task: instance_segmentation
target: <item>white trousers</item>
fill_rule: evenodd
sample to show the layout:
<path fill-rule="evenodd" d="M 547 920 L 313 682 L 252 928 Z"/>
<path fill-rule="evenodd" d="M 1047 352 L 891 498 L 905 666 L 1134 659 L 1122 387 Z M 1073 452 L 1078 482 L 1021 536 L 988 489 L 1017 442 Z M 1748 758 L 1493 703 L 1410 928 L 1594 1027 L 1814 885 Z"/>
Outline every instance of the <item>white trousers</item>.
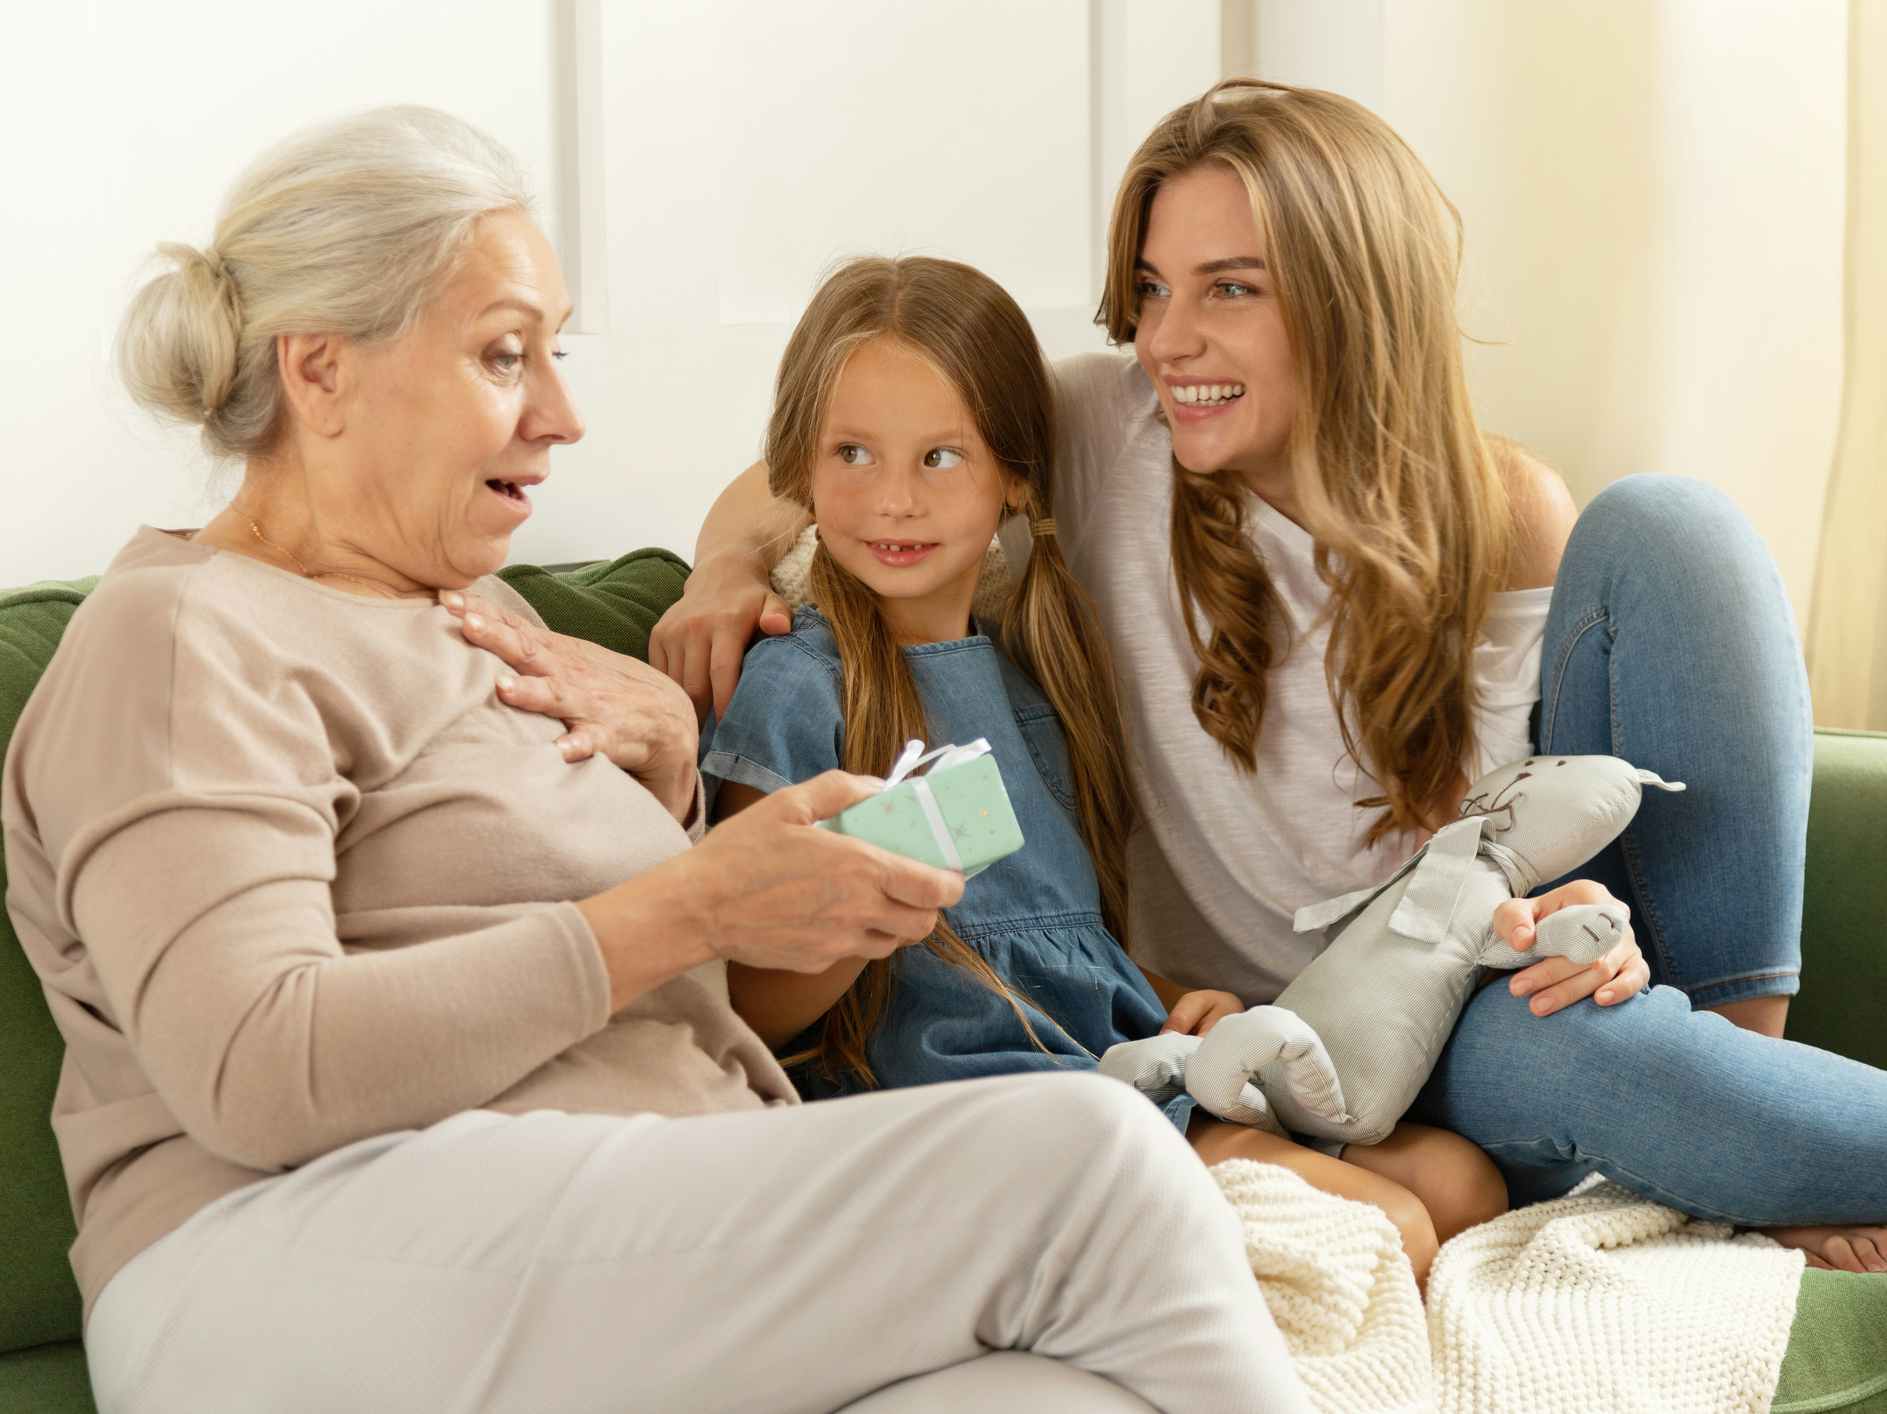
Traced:
<path fill-rule="evenodd" d="M 677 1119 L 468 1111 L 424 1130 L 374 1137 L 224 1197 L 128 1264 L 101 1293 L 87 1329 L 88 1358 L 101 1414 L 240 1411 L 533 1411 L 832 1411 L 902 1379 L 1002 1350 L 1028 1350 L 1103 1377 L 1159 1409 L 1206 1414 L 1310 1408 L 1247 1264 L 1238 1222 L 1208 1173 L 1158 1110 L 1125 1086 L 1094 1075 L 1030 1076 L 931 1086 L 793 1108 Z"/>

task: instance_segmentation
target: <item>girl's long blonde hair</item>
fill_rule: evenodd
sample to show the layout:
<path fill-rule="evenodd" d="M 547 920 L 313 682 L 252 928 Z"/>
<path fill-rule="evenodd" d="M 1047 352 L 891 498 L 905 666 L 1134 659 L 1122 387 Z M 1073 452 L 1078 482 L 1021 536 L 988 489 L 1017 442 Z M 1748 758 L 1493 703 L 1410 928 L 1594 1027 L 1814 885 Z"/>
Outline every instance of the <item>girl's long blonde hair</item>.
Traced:
<path fill-rule="evenodd" d="M 1050 463 L 1055 446 L 1052 387 L 1038 343 L 1026 318 L 1001 286 L 969 266 L 937 258 L 853 260 L 825 281 L 794 330 L 781 362 L 765 449 L 772 493 L 811 508 L 812 472 L 833 390 L 850 355 L 871 339 L 892 338 L 925 358 L 957 391 L 1010 483 L 1010 497 L 1040 533 L 1005 619 L 1002 646 L 1039 685 L 1059 716 L 1068 741 L 1081 832 L 1099 879 L 1105 922 L 1125 946 L 1126 888 L 1124 849 L 1132 811 L 1121 760 L 1120 719 L 1111 662 L 1088 600 L 1068 568 L 1051 529 Z M 874 775 L 885 771 L 906 740 L 930 736 L 912 674 L 872 591 L 835 562 L 822 542 L 812 563 L 811 594 L 833 629 L 842 662 L 843 760 L 845 770 Z M 875 1085 L 865 1048 L 890 996 L 889 963 L 875 959 L 824 1018 L 818 1043 L 804 1057 L 835 1078 L 844 1072 Z M 1032 1039 L 1023 998 L 942 922 L 925 945 L 1007 999 Z"/>
<path fill-rule="evenodd" d="M 1471 749 L 1472 655 L 1494 593 L 1504 580 L 1516 535 L 1506 492 L 1473 417 L 1462 368 L 1455 299 L 1460 250 L 1460 216 L 1408 145 L 1366 108 L 1334 93 L 1233 78 L 1165 117 L 1141 145 L 1122 180 L 1111 216 L 1106 288 L 1097 318 L 1116 343 L 1136 338 L 1136 273 L 1152 201 L 1164 180 L 1210 163 L 1222 163 L 1240 178 L 1250 197 L 1294 358 L 1300 398 L 1288 450 L 1294 494 L 1316 546 L 1316 571 L 1333 592 L 1325 671 L 1347 753 L 1381 785 L 1368 842 L 1395 831 L 1431 826 Z M 1263 562 L 1247 536 L 1246 491 L 1235 471 L 1176 468 L 1172 516 L 1173 560 L 1184 617 L 1201 666 L 1192 693 L 1194 716 L 1242 770 L 1251 771 L 1266 703 L 1265 674 L 1288 650 Z"/>

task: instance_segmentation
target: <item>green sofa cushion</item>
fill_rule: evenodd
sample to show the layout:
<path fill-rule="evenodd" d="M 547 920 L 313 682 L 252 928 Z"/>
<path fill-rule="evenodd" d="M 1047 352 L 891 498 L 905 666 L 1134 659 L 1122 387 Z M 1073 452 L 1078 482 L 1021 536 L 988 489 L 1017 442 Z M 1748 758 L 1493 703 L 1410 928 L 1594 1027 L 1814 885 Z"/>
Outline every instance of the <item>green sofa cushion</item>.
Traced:
<path fill-rule="evenodd" d="M 1803 932 L 1804 967 L 1801 990 L 1790 1006 L 1787 1036 L 1887 1069 L 1887 1028 L 1880 1024 L 1880 1006 L 1887 993 L 1887 949 L 1882 925 L 1887 916 L 1887 749 L 1887 735 L 1851 732 L 1817 732 L 1806 863 Z"/>
<path fill-rule="evenodd" d="M 76 1339 L 0 1355 L 0 1409 L 12 1414 L 96 1414 L 83 1347 Z"/>
<path fill-rule="evenodd" d="M 0 1351 L 35 1346 L 78 1336 L 81 1305 L 65 1254 L 76 1232 L 48 1120 L 62 1056 L 62 1043 L 5 910 L 0 907 L 0 1077 L 0 1243 Z M 0 596 L 0 762 L 3 758 L 18 716 L 79 603 L 96 582 L 95 578 L 64 584 L 43 584 Z M 0 854 L 0 898 L 5 888 L 4 856 Z"/>
<path fill-rule="evenodd" d="M 1773 1414 L 1822 1414 L 1823 1410 L 1843 1414 L 1887 1414 L 1887 1276 L 1811 1270 L 1804 1272 L 1796 1314 L 1772 1409 Z"/>
<path fill-rule="evenodd" d="M 499 576 L 532 605 L 546 624 L 564 633 L 584 637 L 620 653 L 646 660 L 650 633 L 664 611 L 679 599 L 689 571 L 687 563 L 667 550 L 641 549 L 610 561 L 557 571 L 529 565 L 509 566 Z"/>

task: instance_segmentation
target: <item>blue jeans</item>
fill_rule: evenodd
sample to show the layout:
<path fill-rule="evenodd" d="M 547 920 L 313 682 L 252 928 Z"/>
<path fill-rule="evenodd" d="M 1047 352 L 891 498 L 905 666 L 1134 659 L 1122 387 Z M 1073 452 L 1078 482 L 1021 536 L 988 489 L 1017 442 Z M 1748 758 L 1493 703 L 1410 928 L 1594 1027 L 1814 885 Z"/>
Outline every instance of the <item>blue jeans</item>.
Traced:
<path fill-rule="evenodd" d="M 1545 637 L 1536 739 L 1542 754 L 1615 754 L 1690 787 L 1683 795 L 1651 792 L 1623 837 L 1580 871 L 1628 903 L 1656 985 L 1612 1009 L 1585 1002 L 1540 1019 L 1498 979 L 1473 997 L 1411 1116 L 1459 1132 L 1485 1149 L 1502 1168 L 1516 1203 L 1558 1196 L 1592 1171 L 1696 1216 L 1752 1225 L 1887 1220 L 1887 1073 L 1801 1044 L 1758 1036 L 1696 1006 L 1796 992 L 1812 733 L 1806 677 L 1781 581 L 1761 541 L 1727 499 L 1699 482 L 1632 476 L 1605 489 L 1578 520 L 1560 569 Z"/>

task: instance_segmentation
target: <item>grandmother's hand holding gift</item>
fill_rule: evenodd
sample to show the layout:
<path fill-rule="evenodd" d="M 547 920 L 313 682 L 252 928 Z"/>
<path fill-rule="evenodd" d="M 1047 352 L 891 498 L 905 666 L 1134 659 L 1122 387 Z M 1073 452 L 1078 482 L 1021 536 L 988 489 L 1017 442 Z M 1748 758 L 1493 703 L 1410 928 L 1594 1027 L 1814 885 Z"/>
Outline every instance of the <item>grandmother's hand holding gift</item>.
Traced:
<path fill-rule="evenodd" d="M 698 729 L 692 704 L 676 682 L 647 664 L 578 637 L 556 633 L 471 594 L 446 590 L 439 602 L 458 618 L 465 641 L 496 655 L 518 675 L 499 680 L 499 695 L 508 705 L 560 719 L 569 730 L 557 743 L 568 761 L 577 762 L 599 753 L 643 783 L 678 818 L 684 818 L 695 797 Z"/>
<path fill-rule="evenodd" d="M 781 789 L 716 825 L 699 844 L 605 894 L 579 903 L 608 954 L 616 943 L 632 953 L 658 931 L 695 938 L 708 954 L 749 967 L 814 973 L 851 957 L 880 958 L 932 934 L 940 911 L 962 898 L 963 876 L 892 853 L 867 842 L 813 826 L 883 789 L 877 779 L 831 770 L 801 784 Z"/>

